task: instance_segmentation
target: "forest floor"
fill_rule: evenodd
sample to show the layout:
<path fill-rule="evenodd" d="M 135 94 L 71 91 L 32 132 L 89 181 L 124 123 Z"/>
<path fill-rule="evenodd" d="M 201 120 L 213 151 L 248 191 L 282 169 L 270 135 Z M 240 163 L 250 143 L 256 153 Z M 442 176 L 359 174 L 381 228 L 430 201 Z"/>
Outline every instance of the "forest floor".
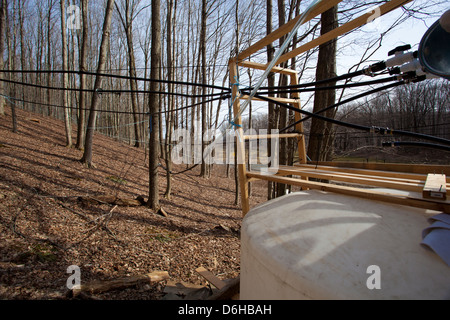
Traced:
<path fill-rule="evenodd" d="M 181 174 L 173 175 L 171 199 L 163 198 L 166 182 L 165 170 L 160 167 L 160 202 L 168 217 L 154 213 L 145 206 L 132 207 L 118 206 L 112 211 L 114 205 L 99 202 L 79 201 L 80 197 L 95 197 L 101 195 L 115 195 L 119 197 L 133 199 L 140 195 L 147 199 L 148 189 L 148 170 L 144 151 L 99 134 L 95 134 L 93 152 L 94 168 L 88 168 L 79 162 L 83 152 L 65 147 L 64 122 L 17 109 L 19 133 L 12 133 L 10 113 L 0 117 L 0 299 L 66 299 L 69 266 L 75 265 L 80 268 L 82 283 L 145 274 L 158 270 L 167 271 L 171 280 L 206 286 L 206 282 L 194 269 L 203 266 L 222 280 L 238 277 L 240 270 L 240 228 L 242 217 L 240 206 L 234 205 L 235 194 L 233 171 L 227 179 L 225 166 L 215 166 L 209 179 L 199 177 L 199 167 Z M 96 298 L 107 299 L 162 299 L 165 281 L 153 286 L 146 285 L 100 294 Z M 266 201 L 266 182 L 252 183 L 251 206 Z M 174 172 L 185 170 L 186 164 L 173 167 Z"/>

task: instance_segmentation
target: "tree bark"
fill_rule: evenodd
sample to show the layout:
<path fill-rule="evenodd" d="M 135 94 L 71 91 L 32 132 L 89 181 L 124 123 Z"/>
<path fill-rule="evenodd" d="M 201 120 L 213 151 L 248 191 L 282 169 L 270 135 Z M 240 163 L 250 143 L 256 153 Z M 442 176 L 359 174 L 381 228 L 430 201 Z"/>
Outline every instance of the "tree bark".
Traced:
<path fill-rule="evenodd" d="M 316 118 L 312 118 L 311 125 L 308 149 L 308 154 L 311 159 L 315 161 L 325 161 L 329 160 L 332 152 L 332 124 Z M 331 78 L 336 76 L 336 56 L 337 40 L 335 39 L 319 46 L 319 53 L 316 72 L 316 81 Z M 336 90 L 322 90 L 315 93 L 313 112 L 316 112 L 335 103 L 336 94 Z M 338 27 L 337 6 L 336 6 L 321 14 L 321 35 L 326 33 Z M 323 115 L 330 118 L 334 118 L 336 110 L 333 109 L 328 111 Z M 326 83 L 325 86 L 333 86 L 337 83 Z"/>
<path fill-rule="evenodd" d="M 130 2 L 130 0 L 125 0 L 125 20 L 121 15 L 116 3 L 117 11 L 118 11 L 125 31 L 127 44 L 127 49 L 129 73 L 130 77 L 136 78 L 136 66 L 134 49 L 133 44 L 133 31 L 132 33 L 133 13 L 134 13 L 133 6 Z M 140 147 L 140 138 L 138 108 L 138 95 L 136 91 L 138 90 L 137 79 L 130 79 L 129 82 L 131 91 L 131 100 L 133 116 L 134 126 L 134 135 L 135 137 L 134 146 L 138 148 Z"/>
<path fill-rule="evenodd" d="M 79 105 L 78 117 L 77 134 L 77 138 L 76 149 L 82 150 L 84 146 L 85 142 L 85 127 L 86 111 L 85 113 L 86 105 L 86 93 L 83 91 L 86 87 L 86 77 L 82 72 L 80 75 L 80 82 Z M 87 61 L 86 61 L 88 45 L 88 0 L 81 0 L 82 24 L 82 38 L 80 51 L 79 66 L 80 71 L 83 72 L 87 71 Z"/>
<path fill-rule="evenodd" d="M 207 6 L 206 0 L 202 0 L 201 19 L 200 47 L 201 60 L 202 74 L 202 84 L 206 86 L 206 25 L 207 15 L 206 4 Z M 204 103 L 205 98 L 201 98 L 203 99 L 202 108 L 202 151 L 201 176 L 205 178 L 208 177 L 208 172 L 209 166 L 203 158 L 204 153 L 207 146 L 207 141 L 205 140 L 205 136 L 207 129 L 207 106 L 205 101 Z M 206 87 L 202 87 L 202 94 L 206 96 Z"/>
<path fill-rule="evenodd" d="M 101 87 L 102 83 L 102 77 L 97 75 L 104 72 L 106 64 L 109 45 L 110 28 L 113 9 L 114 4 L 114 0 L 108 0 L 104 19 L 102 39 L 100 48 L 98 65 L 97 68 L 97 74 L 94 86 L 94 92 L 92 97 L 90 111 L 86 133 L 86 137 L 84 153 L 82 158 L 80 161 L 89 167 L 92 167 L 92 153 L 93 139 L 96 123 L 97 111 L 100 104 L 100 95 L 98 91 Z"/>
<path fill-rule="evenodd" d="M 149 97 L 149 105 L 150 119 L 149 123 L 150 127 L 149 156 L 149 193 L 148 206 L 152 208 L 152 210 L 156 211 L 160 208 L 159 201 L 158 169 L 159 163 L 159 145 L 160 141 L 159 130 L 159 124 L 160 98 L 158 93 L 151 93 Z M 151 67 L 150 78 L 156 80 L 160 79 L 161 53 L 161 19 L 160 15 L 161 7 L 160 0 L 152 0 L 152 18 L 151 22 L 152 26 L 151 57 Z M 150 91 L 154 92 L 159 90 L 160 84 L 153 80 L 150 84 Z"/>
<path fill-rule="evenodd" d="M 266 5 L 267 10 L 266 11 L 266 35 L 270 34 L 272 31 L 272 19 L 273 9 L 272 0 L 267 0 Z M 272 102 L 268 102 L 268 133 L 270 134 L 272 130 L 276 127 L 275 120 L 275 106 Z M 274 56 L 274 49 L 272 43 L 267 45 L 267 60 L 269 64 L 272 61 Z M 269 200 L 273 198 L 273 191 L 274 183 L 268 180 L 268 194 L 267 199 Z M 275 81 L 275 77 L 274 73 L 269 73 L 267 80 L 268 80 L 268 87 L 270 88 L 274 87 Z M 268 139 L 267 156 L 271 158 L 271 139 Z M 268 95 L 271 96 L 271 94 Z"/>
<path fill-rule="evenodd" d="M 68 70 L 68 63 L 67 40 L 66 29 L 65 6 L 65 0 L 60 0 L 61 16 L 61 21 L 62 43 L 62 49 L 63 71 Z M 68 91 L 64 91 L 63 94 L 64 118 L 66 138 L 66 147 L 72 147 L 71 124 L 69 113 L 68 104 Z M 68 88 L 69 76 L 66 72 L 63 75 L 63 88 Z"/>
<path fill-rule="evenodd" d="M 4 70 L 4 60 L 3 55 L 5 48 L 5 42 L 3 39 L 7 38 L 6 37 L 5 31 L 6 27 L 6 16 L 7 4 L 7 0 L 0 0 L 0 37 L 3 41 L 0 41 L 0 68 Z M 5 110 L 5 100 L 1 95 L 0 97 L 0 115 L 4 115 L 5 113 L 4 108 Z M 0 92 L 3 92 L 3 81 L 0 81 Z M 4 74 L 0 73 L 0 78 L 2 78 L 3 80 Z"/>

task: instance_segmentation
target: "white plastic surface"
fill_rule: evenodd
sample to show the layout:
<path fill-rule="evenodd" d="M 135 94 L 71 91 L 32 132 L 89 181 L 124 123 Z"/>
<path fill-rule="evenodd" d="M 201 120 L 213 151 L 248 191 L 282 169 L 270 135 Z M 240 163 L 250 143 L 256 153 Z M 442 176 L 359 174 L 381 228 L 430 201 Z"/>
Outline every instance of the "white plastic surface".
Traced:
<path fill-rule="evenodd" d="M 272 200 L 252 209 L 244 219 L 241 231 L 241 279 L 240 298 L 244 300 L 251 299 L 412 299 L 450 299 L 450 268 L 433 252 L 420 245 L 422 238 L 422 231 L 429 226 L 427 219 L 438 212 L 397 205 L 392 205 L 360 198 L 311 190 L 294 193 Z M 380 272 L 373 271 L 370 266 L 376 266 Z M 379 289 L 373 287 L 379 285 Z"/>

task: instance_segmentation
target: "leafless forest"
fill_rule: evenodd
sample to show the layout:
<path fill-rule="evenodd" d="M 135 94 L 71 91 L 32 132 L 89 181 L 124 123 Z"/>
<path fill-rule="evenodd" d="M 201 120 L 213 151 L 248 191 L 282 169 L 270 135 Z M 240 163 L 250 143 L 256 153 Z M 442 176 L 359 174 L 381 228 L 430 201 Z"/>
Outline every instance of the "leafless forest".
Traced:
<path fill-rule="evenodd" d="M 241 72 L 236 79 L 229 79 L 228 63 L 230 58 L 301 13 L 311 1 L 293 0 L 167 0 L 0 0 L 0 212 L 1 241 L 0 246 L 0 297 L 10 299 L 65 298 L 66 267 L 79 263 L 87 279 L 105 279 L 166 269 L 174 281 L 205 284 L 193 270 L 203 265 L 222 278 L 229 279 L 239 274 L 239 237 L 240 215 L 235 166 L 175 164 L 171 160 L 174 130 L 182 128 L 194 134 L 197 122 L 202 133 L 212 129 L 224 131 L 231 121 L 230 87 L 237 83 L 243 90 L 254 85 L 260 75 L 256 72 Z M 450 139 L 450 85 L 447 80 L 433 79 L 381 91 L 330 110 L 328 117 L 369 126 L 382 126 Z M 437 19 L 447 2 L 417 0 L 405 5 L 375 30 L 359 28 L 336 40 L 301 54 L 283 65 L 299 72 L 299 83 L 334 77 L 341 61 L 348 61 L 348 50 L 357 53 L 346 72 L 358 70 L 374 62 L 372 57 L 383 45 L 383 39 L 407 21 Z M 374 135 L 309 119 L 304 123 L 310 161 L 339 160 L 450 164 L 450 152 L 411 146 L 387 147 L 391 137 Z M 386 1 L 368 1 L 344 0 L 327 13 L 306 23 L 289 45 L 292 49 Z M 268 103 L 252 103 L 244 115 L 244 129 L 281 129 L 294 122 L 294 112 Z M 322 109 L 367 89 L 340 89 L 301 93 L 302 104 L 308 109 Z M 101 296 L 106 299 L 161 299 L 163 288 L 157 286 Z M 273 187 L 263 182 L 251 185 L 255 204 L 285 193 L 286 186 Z M 135 206 L 115 205 L 105 200 L 82 202 L 87 198 L 102 195 L 134 200 L 140 195 L 143 202 Z M 296 144 L 284 139 L 280 146 L 280 164 L 296 162 Z M 282 43 L 282 39 L 249 58 L 254 62 L 267 63 Z M 270 76 L 263 84 L 270 88 L 286 86 L 287 76 Z M 397 142 L 409 142 L 408 138 L 395 138 Z M 47 274 L 49 281 L 35 275 Z M 202 140 L 202 152 L 208 142 Z"/>

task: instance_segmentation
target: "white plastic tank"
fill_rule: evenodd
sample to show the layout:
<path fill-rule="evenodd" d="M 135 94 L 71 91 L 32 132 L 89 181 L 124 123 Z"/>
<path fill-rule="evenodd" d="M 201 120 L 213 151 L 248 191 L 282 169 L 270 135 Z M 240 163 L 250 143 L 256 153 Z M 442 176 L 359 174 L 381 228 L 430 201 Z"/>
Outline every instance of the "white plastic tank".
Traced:
<path fill-rule="evenodd" d="M 312 190 L 294 193 L 269 201 L 254 208 L 245 216 L 241 231 L 241 275 L 240 298 L 244 300 L 252 299 L 256 300 L 327 299 L 450 299 L 450 268 L 437 254 L 421 245 L 422 237 L 422 230 L 429 226 L 428 218 L 439 212 L 391 204 L 360 198 Z"/>

